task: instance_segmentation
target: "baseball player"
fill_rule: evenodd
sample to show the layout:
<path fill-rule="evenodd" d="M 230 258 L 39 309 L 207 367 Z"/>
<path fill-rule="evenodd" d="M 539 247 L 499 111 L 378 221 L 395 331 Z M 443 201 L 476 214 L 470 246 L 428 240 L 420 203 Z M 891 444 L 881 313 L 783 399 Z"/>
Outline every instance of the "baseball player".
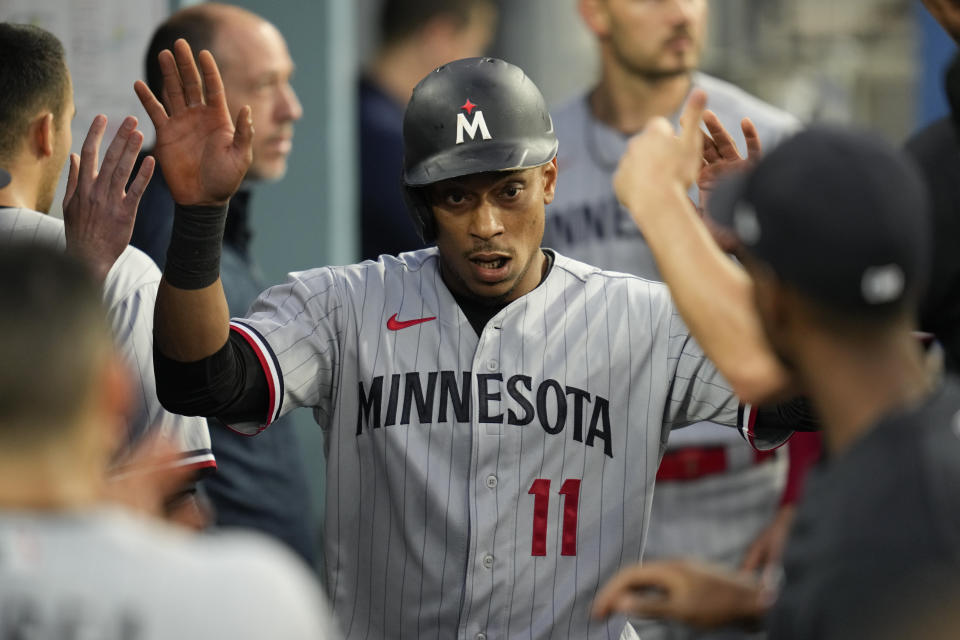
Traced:
<path fill-rule="evenodd" d="M 708 125 L 724 124 L 733 132 L 741 153 L 746 153 L 747 139 L 740 131 L 741 118 L 749 117 L 752 125 L 743 131 L 769 151 L 799 124 L 796 119 L 721 79 L 695 71 L 706 36 L 708 7 L 706 0 L 633 3 L 626 0 L 579 0 L 577 4 L 583 21 L 598 43 L 601 67 L 596 86 L 552 112 L 560 146 L 558 159 L 562 180 L 554 202 L 547 208 L 543 245 L 590 264 L 659 281 L 661 277 L 646 241 L 612 190 L 612 177 L 631 135 L 641 130 L 651 116 L 666 116 L 676 125 L 683 102 L 695 87 L 706 91 L 712 113 L 705 118 Z M 691 554 L 733 567 L 740 565 L 749 546 L 774 518 L 784 490 L 786 456 L 754 452 L 730 431 L 705 422 L 670 434 L 661 464 L 645 550 L 645 558 Z M 647 626 L 640 630 L 645 640 L 664 636 L 676 640 L 691 635 L 680 629 Z M 688 193 L 697 202 L 700 197 L 695 185 Z"/>
<path fill-rule="evenodd" d="M 403 177 L 414 221 L 432 248 L 350 266 L 309 269 L 262 293 L 247 317 L 229 321 L 218 279 L 217 255 L 226 201 L 242 179 L 252 133 L 244 111 L 234 127 L 226 114 L 216 64 L 206 51 L 199 54 L 204 90 L 186 41 L 161 54 L 169 114 L 141 82 L 136 89 L 157 130 L 157 154 L 178 208 L 156 314 L 157 367 L 162 402 L 181 411 L 219 415 L 235 428 L 254 435 L 294 406 L 310 406 L 327 435 L 326 585 L 346 637 L 603 638 L 620 635 L 625 620 L 590 621 L 588 604 L 599 585 L 620 567 L 640 559 L 663 430 L 707 418 L 737 428 L 760 447 L 777 446 L 790 432 L 736 400 L 729 385 L 689 335 L 662 285 L 624 274 L 607 273 L 540 248 L 544 210 L 557 185 L 556 138 L 542 94 L 520 69 L 493 58 L 464 59 L 438 68 L 419 83 L 405 112 Z M 727 359 L 736 384 L 758 397 L 777 390 L 761 365 L 745 376 Z"/>
<path fill-rule="evenodd" d="M 339 636 L 318 585 L 293 555 L 268 540 L 248 534 L 190 536 L 158 521 L 99 504 L 106 484 L 106 464 L 123 431 L 118 427 L 133 400 L 134 384 L 112 338 L 98 284 L 82 263 L 45 244 L 4 242 L 0 251 L 0 308 L 4 309 L 0 339 L 0 360 L 6 364 L 0 377 L 0 638 L 96 638 L 100 640 L 151 640 L 223 638 L 247 639 L 332 640 Z M 152 485 L 180 476 L 186 470 L 139 466 L 135 471 Z M 255 593 L 258 607 L 236 605 L 249 599 Z"/>
<path fill-rule="evenodd" d="M 864 133 L 819 126 L 800 133 L 767 156 L 753 170 L 716 187 L 709 200 L 709 213 L 740 241 L 745 271 L 725 257 L 710 240 L 697 214 L 682 195 L 702 160 L 697 133 L 685 131 L 678 141 L 666 120 L 658 119 L 631 144 L 615 179 L 616 190 L 651 244 L 676 301 L 691 326 L 711 323 L 716 312 L 751 314 L 768 339 L 767 345 L 744 346 L 732 335 L 726 346 L 750 357 L 758 347 L 776 355 L 785 370 L 808 395 L 821 416 L 828 460 L 813 471 L 785 552 L 783 585 L 768 618 L 770 639 L 876 638 L 897 618 L 915 623 L 919 612 L 952 596 L 958 587 L 960 534 L 956 509 L 960 496 L 960 390 L 955 379 L 935 380 L 913 333 L 919 300 L 929 275 L 931 241 L 928 193 L 917 169 L 882 140 Z M 688 563 L 655 563 L 625 570 L 597 595 L 597 613 L 617 611 L 682 619 L 705 627 L 762 618 L 774 594 L 747 578 Z M 711 303 L 709 294 L 719 288 L 728 293 L 725 304 Z M 685 249 L 679 257 L 672 245 Z"/>
<path fill-rule="evenodd" d="M 119 229 L 133 212 L 154 165 L 146 163 L 127 192 L 117 176 L 129 177 L 133 158 L 143 139 L 134 117 L 125 119 L 105 154 L 102 166 L 98 166 L 98 150 L 107 122 L 105 116 L 94 118 L 79 157 L 71 154 L 71 120 L 74 114 L 73 90 L 61 43 L 52 34 L 32 26 L 0 23 L 0 57 L 9 62 L 0 67 L 0 91 L 11 106 L 0 111 L 0 162 L 14 179 L 0 194 L 0 241 L 26 241 L 51 245 L 77 253 L 96 268 L 115 333 L 135 374 L 138 403 L 131 413 L 129 443 L 134 443 L 149 431 L 159 431 L 175 441 L 182 453 L 179 463 L 200 470 L 215 466 L 205 422 L 171 413 L 162 408 L 156 396 L 152 360 L 152 311 L 161 273 L 143 253 L 127 245 L 129 235 L 114 240 L 108 247 L 101 242 L 111 234 L 89 234 L 89 221 L 105 215 Z M 58 177 L 69 159 L 70 177 L 64 204 L 64 222 L 46 214 L 52 203 Z"/>

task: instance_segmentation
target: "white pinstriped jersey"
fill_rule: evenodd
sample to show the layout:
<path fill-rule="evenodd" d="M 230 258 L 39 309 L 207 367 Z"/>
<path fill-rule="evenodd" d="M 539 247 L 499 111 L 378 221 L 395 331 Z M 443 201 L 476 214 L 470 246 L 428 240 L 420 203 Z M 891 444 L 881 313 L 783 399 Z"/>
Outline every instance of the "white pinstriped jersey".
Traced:
<path fill-rule="evenodd" d="M 488 322 L 479 338 L 440 277 L 437 249 L 432 248 L 351 266 L 322 268 L 293 274 L 289 282 L 263 292 L 246 319 L 235 319 L 231 325 L 254 345 L 271 383 L 271 418 L 299 406 L 310 406 L 327 433 L 326 563 L 328 588 L 339 623 L 348 638 L 618 638 L 624 619 L 589 620 L 589 606 L 598 588 L 621 567 L 640 560 L 656 469 L 667 430 L 705 418 L 736 426 L 741 409 L 728 386 L 689 335 L 664 285 L 628 275 L 608 273 L 558 255 L 547 278 L 533 291 L 506 306 Z M 237 427 L 253 434 L 262 427 L 248 423 Z"/>
<path fill-rule="evenodd" d="M 202 468 L 215 466 L 206 422 L 203 418 L 182 416 L 168 412 L 161 406 L 157 397 L 153 365 L 153 309 L 161 274 L 155 264 L 144 253 L 128 245 L 110 270 L 104 283 L 104 301 L 115 337 L 132 370 L 138 404 L 137 413 L 131 421 L 130 442 L 135 441 L 148 430 L 157 429 L 172 438 L 183 453 L 181 464 Z M 63 249 L 65 245 L 63 221 L 29 209 L 19 208 L 0 208 L 0 242 L 31 242 L 48 244 Z"/>

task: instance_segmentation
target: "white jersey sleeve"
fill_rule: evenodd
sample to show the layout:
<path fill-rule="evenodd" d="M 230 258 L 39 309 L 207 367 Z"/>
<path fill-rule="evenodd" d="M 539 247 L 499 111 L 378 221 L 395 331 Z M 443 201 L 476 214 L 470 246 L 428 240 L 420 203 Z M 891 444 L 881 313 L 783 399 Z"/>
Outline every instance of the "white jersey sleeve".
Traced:
<path fill-rule="evenodd" d="M 668 369 L 672 376 L 668 405 L 664 412 L 664 425 L 667 430 L 705 422 L 735 426 L 744 440 L 757 451 L 765 451 L 774 449 L 785 443 L 792 434 L 793 430 L 778 428 L 757 428 L 757 410 L 752 405 L 740 403 L 733 393 L 729 384 L 690 333 L 678 311 L 673 307 L 669 328 L 669 360 Z"/>
<path fill-rule="evenodd" d="M 668 370 L 672 375 L 668 405 L 664 412 L 664 423 L 667 428 L 677 428 L 703 421 L 711 421 L 728 425 L 738 425 L 739 402 L 732 392 L 729 384 L 703 352 L 699 345 L 689 332 L 678 312 L 674 308 L 669 323 Z"/>
<path fill-rule="evenodd" d="M 252 347 L 260 362 L 267 380 L 269 395 L 267 419 L 261 424 L 248 423 L 232 424 L 231 428 L 246 434 L 256 434 L 284 414 L 297 407 L 313 407 L 319 424 L 326 424 L 336 398 L 336 380 L 339 367 L 343 301 L 332 268 L 320 268 L 291 274 L 287 283 L 273 287 L 263 292 L 253 304 L 246 318 L 232 320 L 230 327 Z"/>
<path fill-rule="evenodd" d="M 183 416 L 166 411 L 157 398 L 153 364 L 153 309 L 161 273 L 149 257 L 134 247 L 128 246 L 111 268 L 104 283 L 104 301 L 115 337 L 132 371 L 138 410 L 130 422 L 129 442 L 135 442 L 147 432 L 157 429 L 173 440 L 182 453 L 180 464 L 198 468 L 215 467 L 206 420 L 201 418 Z M 41 243 L 64 249 L 65 239 L 63 221 L 27 208 L 0 209 L 0 242 Z"/>

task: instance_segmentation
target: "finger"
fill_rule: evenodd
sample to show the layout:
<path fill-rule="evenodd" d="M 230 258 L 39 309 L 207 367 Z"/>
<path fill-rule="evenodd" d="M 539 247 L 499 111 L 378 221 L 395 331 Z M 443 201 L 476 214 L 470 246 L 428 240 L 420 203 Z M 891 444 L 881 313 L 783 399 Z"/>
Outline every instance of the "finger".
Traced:
<path fill-rule="evenodd" d="M 140 200 L 155 170 L 155 160 L 153 156 L 146 156 L 141 163 L 140 168 L 136 176 L 127 189 L 127 193 L 124 199 L 124 205 L 127 210 L 135 213 L 138 208 Z"/>
<path fill-rule="evenodd" d="M 87 188 L 96 176 L 97 172 L 100 143 L 107 124 L 107 117 L 99 113 L 94 119 L 89 129 L 81 149 L 78 177 L 78 187 L 82 191 Z"/>
<path fill-rule="evenodd" d="M 71 153 L 69 160 L 69 165 L 68 178 L 63 201 L 63 210 L 66 211 L 76 189 L 78 181 L 80 159 L 79 154 Z"/>
<path fill-rule="evenodd" d="M 160 127 L 168 119 L 168 115 L 163 105 L 144 82 L 137 80 L 134 85 L 134 89 L 140 101 L 155 127 Z"/>
<path fill-rule="evenodd" d="M 252 142 L 254 134 L 252 115 L 252 108 L 248 105 L 244 105 L 238 114 L 235 125 L 234 144 L 238 149 L 244 150 L 252 148 Z"/>
<path fill-rule="evenodd" d="M 183 91 L 182 82 L 178 70 L 177 63 L 173 53 L 166 49 L 157 56 L 163 79 L 163 91 L 166 98 L 166 102 L 170 115 L 175 115 L 186 108 L 185 97 Z"/>
<path fill-rule="evenodd" d="M 680 138 L 684 146 L 691 155 L 695 154 L 699 155 L 703 146 L 700 140 L 701 132 L 699 127 L 706 105 L 706 92 L 696 88 L 689 97 L 680 117 L 680 123 L 682 130 Z"/>
<path fill-rule="evenodd" d="M 765 547 L 761 540 L 756 540 L 750 547 L 747 552 L 741 565 L 741 570 L 752 574 L 760 569 L 764 565 Z"/>
<path fill-rule="evenodd" d="M 223 83 L 217 64 L 212 54 L 207 50 L 203 50 L 198 54 L 198 59 L 201 71 L 203 75 L 203 81 L 205 90 L 206 104 L 220 108 L 225 109 L 227 108 Z"/>
<path fill-rule="evenodd" d="M 622 594 L 612 603 L 608 614 L 619 613 L 635 617 L 650 617 L 657 618 L 668 617 L 673 608 L 670 603 L 671 601 L 662 594 L 629 592 Z"/>
<path fill-rule="evenodd" d="M 662 580 L 656 564 L 635 565 L 622 570 L 607 582 L 601 589 L 594 600 L 594 615 L 609 615 L 614 606 L 623 594 L 651 588 L 666 591 L 668 585 Z"/>
<path fill-rule="evenodd" d="M 703 116 L 703 120 L 722 157 L 726 159 L 740 159 L 740 154 L 735 142 L 732 137 L 722 124 L 717 116 L 710 110 L 704 112 Z"/>
<path fill-rule="evenodd" d="M 100 172 L 102 175 L 106 176 L 104 180 L 98 181 L 98 188 L 104 190 L 112 187 L 113 178 L 119 161 L 127 144 L 128 140 L 136 125 L 136 119 L 129 115 L 122 123 L 106 151 Z"/>
<path fill-rule="evenodd" d="M 703 136 L 703 158 L 707 164 L 711 164 L 721 159 L 721 156 L 714 140 L 707 134 L 701 132 Z"/>
<path fill-rule="evenodd" d="M 187 106 L 197 106 L 203 104 L 203 90 L 199 72 L 190 47 L 185 39 L 181 38 L 174 43 L 174 53 L 178 71 L 181 79 L 185 102 Z"/>
<path fill-rule="evenodd" d="M 142 146 L 144 137 L 142 132 L 134 130 L 129 135 L 125 146 L 113 172 L 113 176 L 110 187 L 111 193 L 123 194 L 136 162 L 137 156 Z"/>
<path fill-rule="evenodd" d="M 760 140 L 759 134 L 755 126 L 749 118 L 744 118 L 741 122 L 741 127 L 746 143 L 748 159 L 754 161 L 758 161 L 762 155 L 762 146 Z"/>

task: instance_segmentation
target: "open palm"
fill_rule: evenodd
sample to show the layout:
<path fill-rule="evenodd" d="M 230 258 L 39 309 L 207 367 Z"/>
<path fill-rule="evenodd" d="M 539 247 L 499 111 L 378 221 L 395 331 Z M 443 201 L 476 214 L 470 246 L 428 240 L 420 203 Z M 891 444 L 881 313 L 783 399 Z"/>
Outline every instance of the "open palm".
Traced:
<path fill-rule="evenodd" d="M 762 149 L 757 130 L 749 118 L 743 118 L 741 125 L 748 152 L 747 158 L 742 157 L 732 137 L 713 112 L 708 110 L 703 113 L 703 121 L 710 133 L 703 136 L 703 163 L 697 178 L 697 184 L 700 191 L 700 205 L 709 212 L 708 202 L 710 193 L 718 181 L 727 175 L 747 170 L 758 163 L 762 155 Z"/>
<path fill-rule="evenodd" d="M 163 50 L 158 57 L 163 77 L 163 94 L 168 108 L 164 106 L 144 83 L 137 81 L 134 89 L 156 128 L 156 143 L 154 151 L 175 202 L 181 205 L 220 205 L 226 202 L 238 188 L 252 160 L 252 142 L 253 130 L 249 107 L 242 107 L 234 124 L 231 120 L 219 71 L 212 55 L 204 49 L 198 56 L 200 71 L 194 60 L 189 44 L 180 38 L 174 45 L 174 52 Z"/>

